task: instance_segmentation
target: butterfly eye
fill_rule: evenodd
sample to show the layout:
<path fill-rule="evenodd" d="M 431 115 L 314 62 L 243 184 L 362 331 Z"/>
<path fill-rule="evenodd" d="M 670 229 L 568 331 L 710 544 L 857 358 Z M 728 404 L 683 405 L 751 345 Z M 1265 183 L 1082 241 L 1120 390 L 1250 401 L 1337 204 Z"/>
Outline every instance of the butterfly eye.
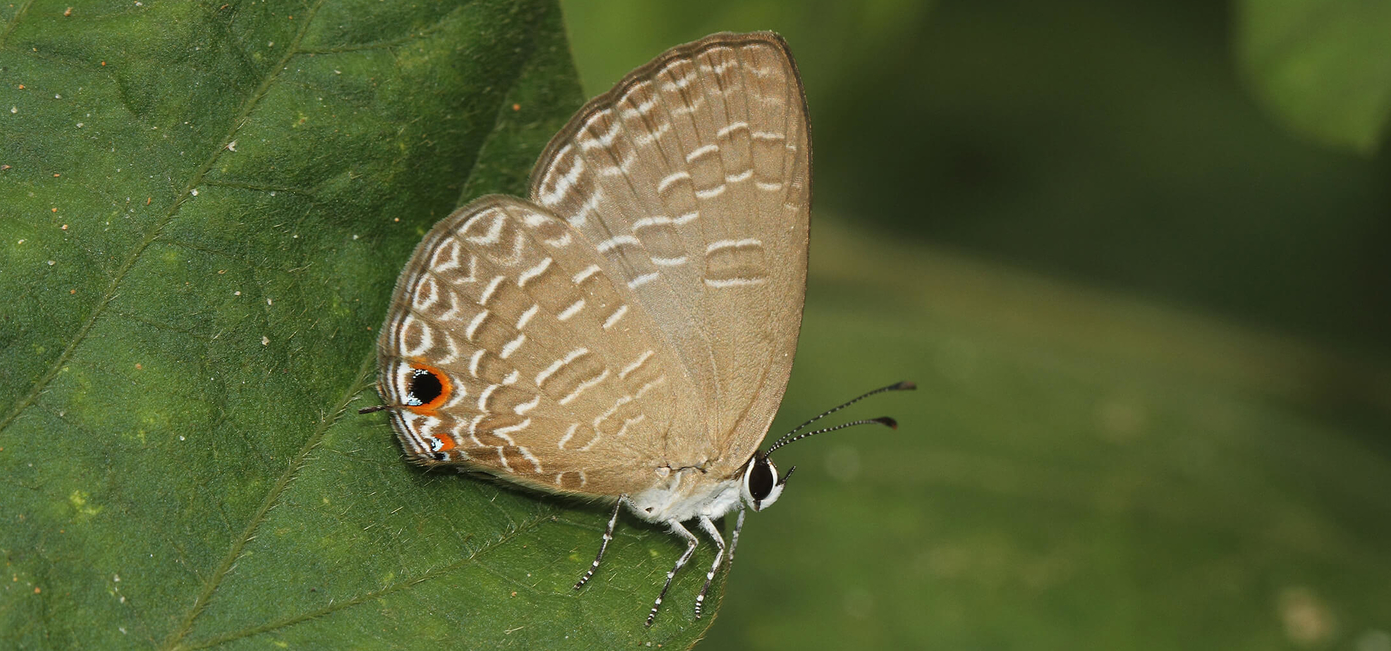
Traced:
<path fill-rule="evenodd" d="M 756 459 L 749 475 L 748 482 L 749 495 L 756 501 L 761 501 L 767 498 L 772 491 L 775 483 L 775 472 L 772 468 L 771 462 L 766 459 Z"/>
<path fill-rule="evenodd" d="M 408 381 L 407 394 L 405 403 L 410 406 L 437 406 L 437 402 L 443 397 L 446 391 L 446 383 L 434 369 L 416 368 Z"/>

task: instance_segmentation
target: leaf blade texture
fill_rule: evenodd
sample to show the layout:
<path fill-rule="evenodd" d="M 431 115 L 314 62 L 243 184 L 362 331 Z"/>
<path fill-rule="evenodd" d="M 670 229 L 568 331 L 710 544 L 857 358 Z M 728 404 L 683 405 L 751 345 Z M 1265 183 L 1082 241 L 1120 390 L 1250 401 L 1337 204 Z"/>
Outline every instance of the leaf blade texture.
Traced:
<path fill-rule="evenodd" d="M 308 3 L 95 3 L 74 8 L 39 0 L 0 10 L 4 148 L 0 173 L 0 408 L 0 546 L 9 576 L 0 599 L 0 646 L 47 648 L 230 648 L 280 643 L 296 647 L 606 647 L 649 642 L 691 646 L 713 618 L 695 621 L 683 601 L 698 589 L 700 571 L 686 572 L 656 628 L 643 630 L 642 617 L 678 547 L 663 534 L 627 520 L 598 581 L 578 595 L 569 588 L 597 549 L 605 508 L 544 499 L 471 476 L 423 472 L 404 463 L 385 418 L 352 413 L 377 399 L 371 386 L 375 339 L 395 277 L 421 235 L 455 206 L 486 192 L 522 193 L 534 157 L 582 101 L 555 2 L 446 2 L 417 5 L 325 0 Z"/>

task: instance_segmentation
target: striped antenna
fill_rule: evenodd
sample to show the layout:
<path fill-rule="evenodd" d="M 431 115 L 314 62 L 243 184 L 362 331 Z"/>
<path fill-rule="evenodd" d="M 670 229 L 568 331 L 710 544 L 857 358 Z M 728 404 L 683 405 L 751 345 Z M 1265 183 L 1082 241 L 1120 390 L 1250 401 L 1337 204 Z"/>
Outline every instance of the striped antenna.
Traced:
<path fill-rule="evenodd" d="M 902 381 L 894 384 L 876 389 L 854 398 L 840 405 L 826 411 L 804 422 L 776 440 L 769 449 L 767 454 L 790 442 L 789 438 L 795 435 L 809 425 L 827 416 L 854 404 L 866 398 L 884 392 L 893 391 L 916 390 L 916 384 L 911 381 Z M 819 433 L 832 430 L 822 430 L 814 433 Z M 803 438 L 811 434 L 807 434 L 796 438 Z"/>
<path fill-rule="evenodd" d="M 822 429 L 806 432 L 789 439 L 785 436 L 770 447 L 764 456 L 769 456 L 777 449 L 796 441 L 819 434 L 847 428 L 854 426 L 868 424 L 881 424 L 897 430 L 897 421 L 890 417 L 878 417 L 878 418 L 858 420 Z"/>

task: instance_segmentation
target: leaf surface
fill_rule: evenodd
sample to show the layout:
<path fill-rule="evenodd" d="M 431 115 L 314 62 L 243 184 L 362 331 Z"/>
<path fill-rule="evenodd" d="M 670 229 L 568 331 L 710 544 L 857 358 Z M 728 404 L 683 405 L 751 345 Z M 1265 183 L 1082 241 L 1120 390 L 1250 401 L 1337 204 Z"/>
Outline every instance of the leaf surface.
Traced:
<path fill-rule="evenodd" d="M 424 472 L 405 463 L 384 416 L 352 413 L 373 402 L 374 343 L 395 278 L 421 235 L 455 206 L 486 192 L 521 193 L 537 153 L 582 101 L 557 6 L 552 0 L 398 3 L 357 0 L 274 3 L 108 2 L 77 6 L 36 0 L 0 8 L 0 253 L 0 546 L 7 576 L 0 594 L 0 646 L 8 648 L 264 648 L 269 643 L 300 648 L 609 648 L 651 643 L 674 649 L 692 645 L 710 623 L 690 613 L 703 571 L 683 573 L 654 628 L 643 629 L 643 617 L 680 545 L 664 533 L 626 519 L 597 579 L 579 594 L 570 587 L 593 558 L 607 513 L 605 506 L 565 504 L 464 475 Z M 703 548 L 696 567 L 714 558 Z"/>

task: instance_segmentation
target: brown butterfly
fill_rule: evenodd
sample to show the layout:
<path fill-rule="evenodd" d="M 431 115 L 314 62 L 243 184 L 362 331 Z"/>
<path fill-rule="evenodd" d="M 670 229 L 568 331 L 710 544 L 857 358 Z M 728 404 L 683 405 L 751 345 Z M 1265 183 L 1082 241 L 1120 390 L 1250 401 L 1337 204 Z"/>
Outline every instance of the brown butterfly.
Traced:
<path fill-rule="evenodd" d="M 599 566 L 623 505 L 641 519 L 667 526 L 687 543 L 646 620 L 650 627 L 675 573 L 691 558 L 698 540 L 682 523 L 693 520 L 719 549 L 694 606 L 697 618 L 726 546 L 713 520 L 738 511 L 728 555 L 731 560 L 747 507 L 760 511 L 777 500 L 790 473 L 781 477 L 768 455 L 786 443 L 830 429 L 783 436 L 764 453 L 758 450 L 786 389 L 801 321 L 807 270 L 811 159 L 807 111 L 798 71 L 784 40 L 775 33 L 717 34 L 670 49 L 588 103 L 548 145 L 533 172 L 528 199 L 485 195 L 438 223 L 420 244 L 400 276 L 379 342 L 379 391 L 389 418 L 409 458 L 423 465 L 463 465 L 539 491 L 613 500 L 614 507 L 596 559 L 574 588 L 580 588 Z M 873 392 L 914 388 L 903 382 Z"/>

